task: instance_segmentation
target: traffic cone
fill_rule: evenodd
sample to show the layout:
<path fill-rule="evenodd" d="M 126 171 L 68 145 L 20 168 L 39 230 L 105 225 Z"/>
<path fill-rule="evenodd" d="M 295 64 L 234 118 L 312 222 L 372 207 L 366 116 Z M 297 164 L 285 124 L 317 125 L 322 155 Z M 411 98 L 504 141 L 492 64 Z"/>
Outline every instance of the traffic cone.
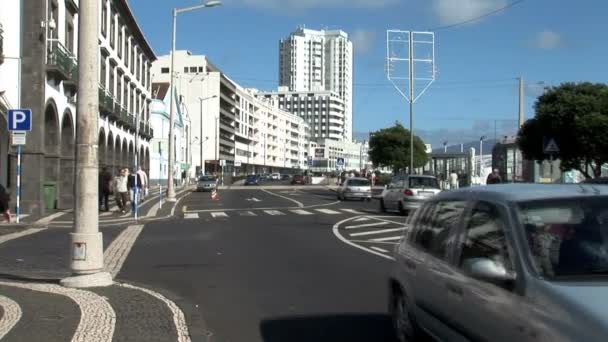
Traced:
<path fill-rule="evenodd" d="M 217 192 L 218 191 L 214 189 L 213 191 L 212 189 L 211 197 L 212 201 L 213 199 L 214 201 L 220 199 L 217 197 L 219 197 Z"/>

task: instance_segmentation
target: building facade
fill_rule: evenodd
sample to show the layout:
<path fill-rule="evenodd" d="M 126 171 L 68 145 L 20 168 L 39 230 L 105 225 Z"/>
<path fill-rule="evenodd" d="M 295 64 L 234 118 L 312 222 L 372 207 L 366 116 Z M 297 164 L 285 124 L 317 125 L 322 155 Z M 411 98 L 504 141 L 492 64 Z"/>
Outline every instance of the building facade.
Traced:
<path fill-rule="evenodd" d="M 33 115 L 33 129 L 28 135 L 22 158 L 22 179 L 28 181 L 22 183 L 22 212 L 39 217 L 49 210 L 72 208 L 74 199 L 76 108 L 78 80 L 78 1 L 34 0 L 25 2 L 6 2 L 0 13 L 5 39 L 10 38 L 9 46 L 3 50 L 5 64 L 0 66 L 0 93 L 4 91 L 4 108 L 31 108 Z M 99 163 L 115 172 L 121 167 L 133 167 L 136 154 L 145 170 L 149 164 L 149 141 L 153 133 L 148 123 L 151 98 L 150 66 L 156 57 L 138 26 L 126 0 L 99 0 L 99 111 L 98 115 Z M 16 173 L 14 148 L 10 147 L 5 155 L 1 151 L 4 145 L 0 144 L 0 176 L 12 192 L 15 188 Z M 6 127 L 0 125 L 0 137 L 7 137 Z M 32 40 L 33 34 L 42 38 Z M 5 69 L 9 63 L 13 67 Z"/>
<path fill-rule="evenodd" d="M 373 166 L 368 157 L 369 146 L 367 142 L 361 142 L 338 141 L 330 139 L 319 139 L 315 142 L 311 142 L 309 153 L 312 163 L 310 170 L 314 172 L 326 173 L 336 171 L 369 171 L 373 170 Z M 344 166 L 338 165 L 338 158 L 344 160 Z"/>
<path fill-rule="evenodd" d="M 310 127 L 310 137 L 315 140 L 318 139 L 329 139 L 339 141 L 344 140 L 344 129 L 346 121 L 345 108 L 344 102 L 335 92 L 329 91 L 302 92 L 290 91 L 285 87 L 280 87 L 276 92 L 259 92 L 257 96 L 268 101 L 277 108 L 287 111 L 304 119 Z"/>
<path fill-rule="evenodd" d="M 344 111 L 343 140 L 352 141 L 353 114 L 353 46 L 346 33 L 340 30 L 314 30 L 299 28 L 284 39 L 279 42 L 279 85 L 296 92 L 307 92 L 328 91 L 335 92 L 344 102 Z"/>

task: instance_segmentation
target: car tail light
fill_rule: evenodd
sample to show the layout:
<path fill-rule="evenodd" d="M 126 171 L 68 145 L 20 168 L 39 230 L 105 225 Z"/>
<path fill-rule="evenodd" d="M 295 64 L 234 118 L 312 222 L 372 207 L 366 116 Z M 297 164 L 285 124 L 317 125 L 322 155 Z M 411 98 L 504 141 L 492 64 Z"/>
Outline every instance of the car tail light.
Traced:
<path fill-rule="evenodd" d="M 409 196 L 414 196 L 414 193 L 409 189 L 407 189 L 403 191 L 404 195 Z"/>

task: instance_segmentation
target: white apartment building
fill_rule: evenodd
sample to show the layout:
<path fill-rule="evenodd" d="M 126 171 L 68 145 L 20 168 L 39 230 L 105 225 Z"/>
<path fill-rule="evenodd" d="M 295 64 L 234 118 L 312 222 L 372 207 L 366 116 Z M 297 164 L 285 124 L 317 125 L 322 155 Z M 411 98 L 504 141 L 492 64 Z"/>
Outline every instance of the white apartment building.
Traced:
<path fill-rule="evenodd" d="M 329 172 L 337 170 L 352 171 L 372 170 L 373 166 L 368 157 L 369 146 L 367 142 L 336 141 L 331 139 L 318 139 L 317 141 L 310 144 L 309 154 L 312 159 L 312 166 L 310 169 L 314 172 Z M 344 166 L 341 167 L 337 165 L 338 158 L 344 158 Z"/>
<path fill-rule="evenodd" d="M 0 94 L 2 98 L 0 128 L 0 180 L 14 192 L 16 175 L 14 147 L 7 147 L 9 134 L 5 125 L 5 110 L 11 108 L 31 108 L 33 115 L 33 126 L 23 150 L 22 179 L 28 179 L 22 185 L 22 208 L 24 213 L 36 216 L 45 214 L 46 210 L 72 208 L 74 199 L 76 109 L 78 73 L 78 36 L 79 0 L 32 0 L 28 1 L 3 1 L 0 16 L 2 27 L 4 64 L 0 64 Z M 149 166 L 149 141 L 153 133 L 148 123 L 151 86 L 149 72 L 151 63 L 156 57 L 139 27 L 126 0 L 99 0 L 99 111 L 98 115 L 99 163 L 115 171 L 120 168 L 133 166 L 136 152 L 144 169 Z"/>
<path fill-rule="evenodd" d="M 332 91 L 324 91 L 306 92 L 290 91 L 285 87 L 281 87 L 275 92 L 261 92 L 257 94 L 258 97 L 268 100 L 271 104 L 280 109 L 287 111 L 304 119 L 310 127 L 310 136 L 312 140 L 323 139 L 329 139 L 339 141 L 344 140 L 345 113 L 345 104 L 338 94 Z"/>
<path fill-rule="evenodd" d="M 244 89 L 228 77 L 204 56 L 182 50 L 175 53 L 175 76 L 174 80 L 176 92 L 184 97 L 181 100 L 186 111 L 190 114 L 191 123 L 192 159 L 190 174 L 222 172 L 226 175 L 236 175 L 280 171 L 305 167 L 309 128 L 304 119 L 273 106 L 270 102 L 257 98 L 255 91 Z M 156 92 L 156 84 L 168 84 L 170 80 L 170 55 L 161 56 L 152 64 L 152 72 L 155 86 L 152 92 Z"/>
<path fill-rule="evenodd" d="M 300 28 L 290 34 L 288 38 L 279 41 L 279 85 L 287 87 L 290 91 L 303 92 L 331 91 L 336 93 L 344 102 L 345 109 L 343 133 L 343 139 L 351 141 L 353 121 L 352 115 L 353 97 L 353 46 L 346 33 L 340 30 L 313 30 Z"/>

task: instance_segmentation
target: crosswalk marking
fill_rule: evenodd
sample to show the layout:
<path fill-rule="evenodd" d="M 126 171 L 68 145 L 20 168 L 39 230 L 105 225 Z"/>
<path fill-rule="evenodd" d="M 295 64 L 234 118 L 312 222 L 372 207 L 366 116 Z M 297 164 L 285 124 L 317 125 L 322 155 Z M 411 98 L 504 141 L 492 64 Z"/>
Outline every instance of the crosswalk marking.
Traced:
<path fill-rule="evenodd" d="M 406 228 L 393 228 L 389 229 L 386 229 L 371 231 L 355 233 L 351 233 L 350 235 L 354 237 L 357 236 L 362 236 L 378 234 L 386 233 L 391 232 L 402 231 Z"/>
<path fill-rule="evenodd" d="M 389 251 L 379 247 L 373 246 L 370 247 L 370 248 L 379 252 L 384 253 L 389 253 Z"/>
<path fill-rule="evenodd" d="M 251 211 L 245 211 L 243 212 L 239 212 L 239 215 L 242 216 L 256 216 L 258 215 Z"/>
<path fill-rule="evenodd" d="M 293 210 L 289 210 L 292 212 L 299 215 L 313 215 L 313 213 L 305 210 L 299 209 L 295 209 Z"/>
<path fill-rule="evenodd" d="M 340 209 L 343 211 L 349 213 L 360 215 L 360 214 L 364 214 L 363 212 L 353 209 Z"/>
<path fill-rule="evenodd" d="M 346 226 L 345 229 L 352 229 L 359 228 L 372 227 L 386 225 L 389 223 L 384 221 L 383 222 L 379 222 L 364 224 L 358 225 Z"/>
<path fill-rule="evenodd" d="M 198 213 L 185 213 L 184 215 L 184 219 L 198 219 L 199 217 Z"/>
<path fill-rule="evenodd" d="M 276 210 L 264 210 L 265 213 L 272 216 L 275 216 L 286 215 L 280 211 Z"/>
<path fill-rule="evenodd" d="M 316 211 L 326 214 L 334 215 L 336 214 L 340 214 L 340 212 L 329 209 L 315 209 Z"/>
<path fill-rule="evenodd" d="M 401 236 L 395 236 L 391 237 L 380 238 L 369 240 L 371 241 L 378 242 L 389 241 L 393 241 L 400 240 L 401 238 Z"/>
<path fill-rule="evenodd" d="M 224 212 L 212 212 L 211 215 L 213 218 L 221 218 L 228 217 L 228 215 Z"/>

